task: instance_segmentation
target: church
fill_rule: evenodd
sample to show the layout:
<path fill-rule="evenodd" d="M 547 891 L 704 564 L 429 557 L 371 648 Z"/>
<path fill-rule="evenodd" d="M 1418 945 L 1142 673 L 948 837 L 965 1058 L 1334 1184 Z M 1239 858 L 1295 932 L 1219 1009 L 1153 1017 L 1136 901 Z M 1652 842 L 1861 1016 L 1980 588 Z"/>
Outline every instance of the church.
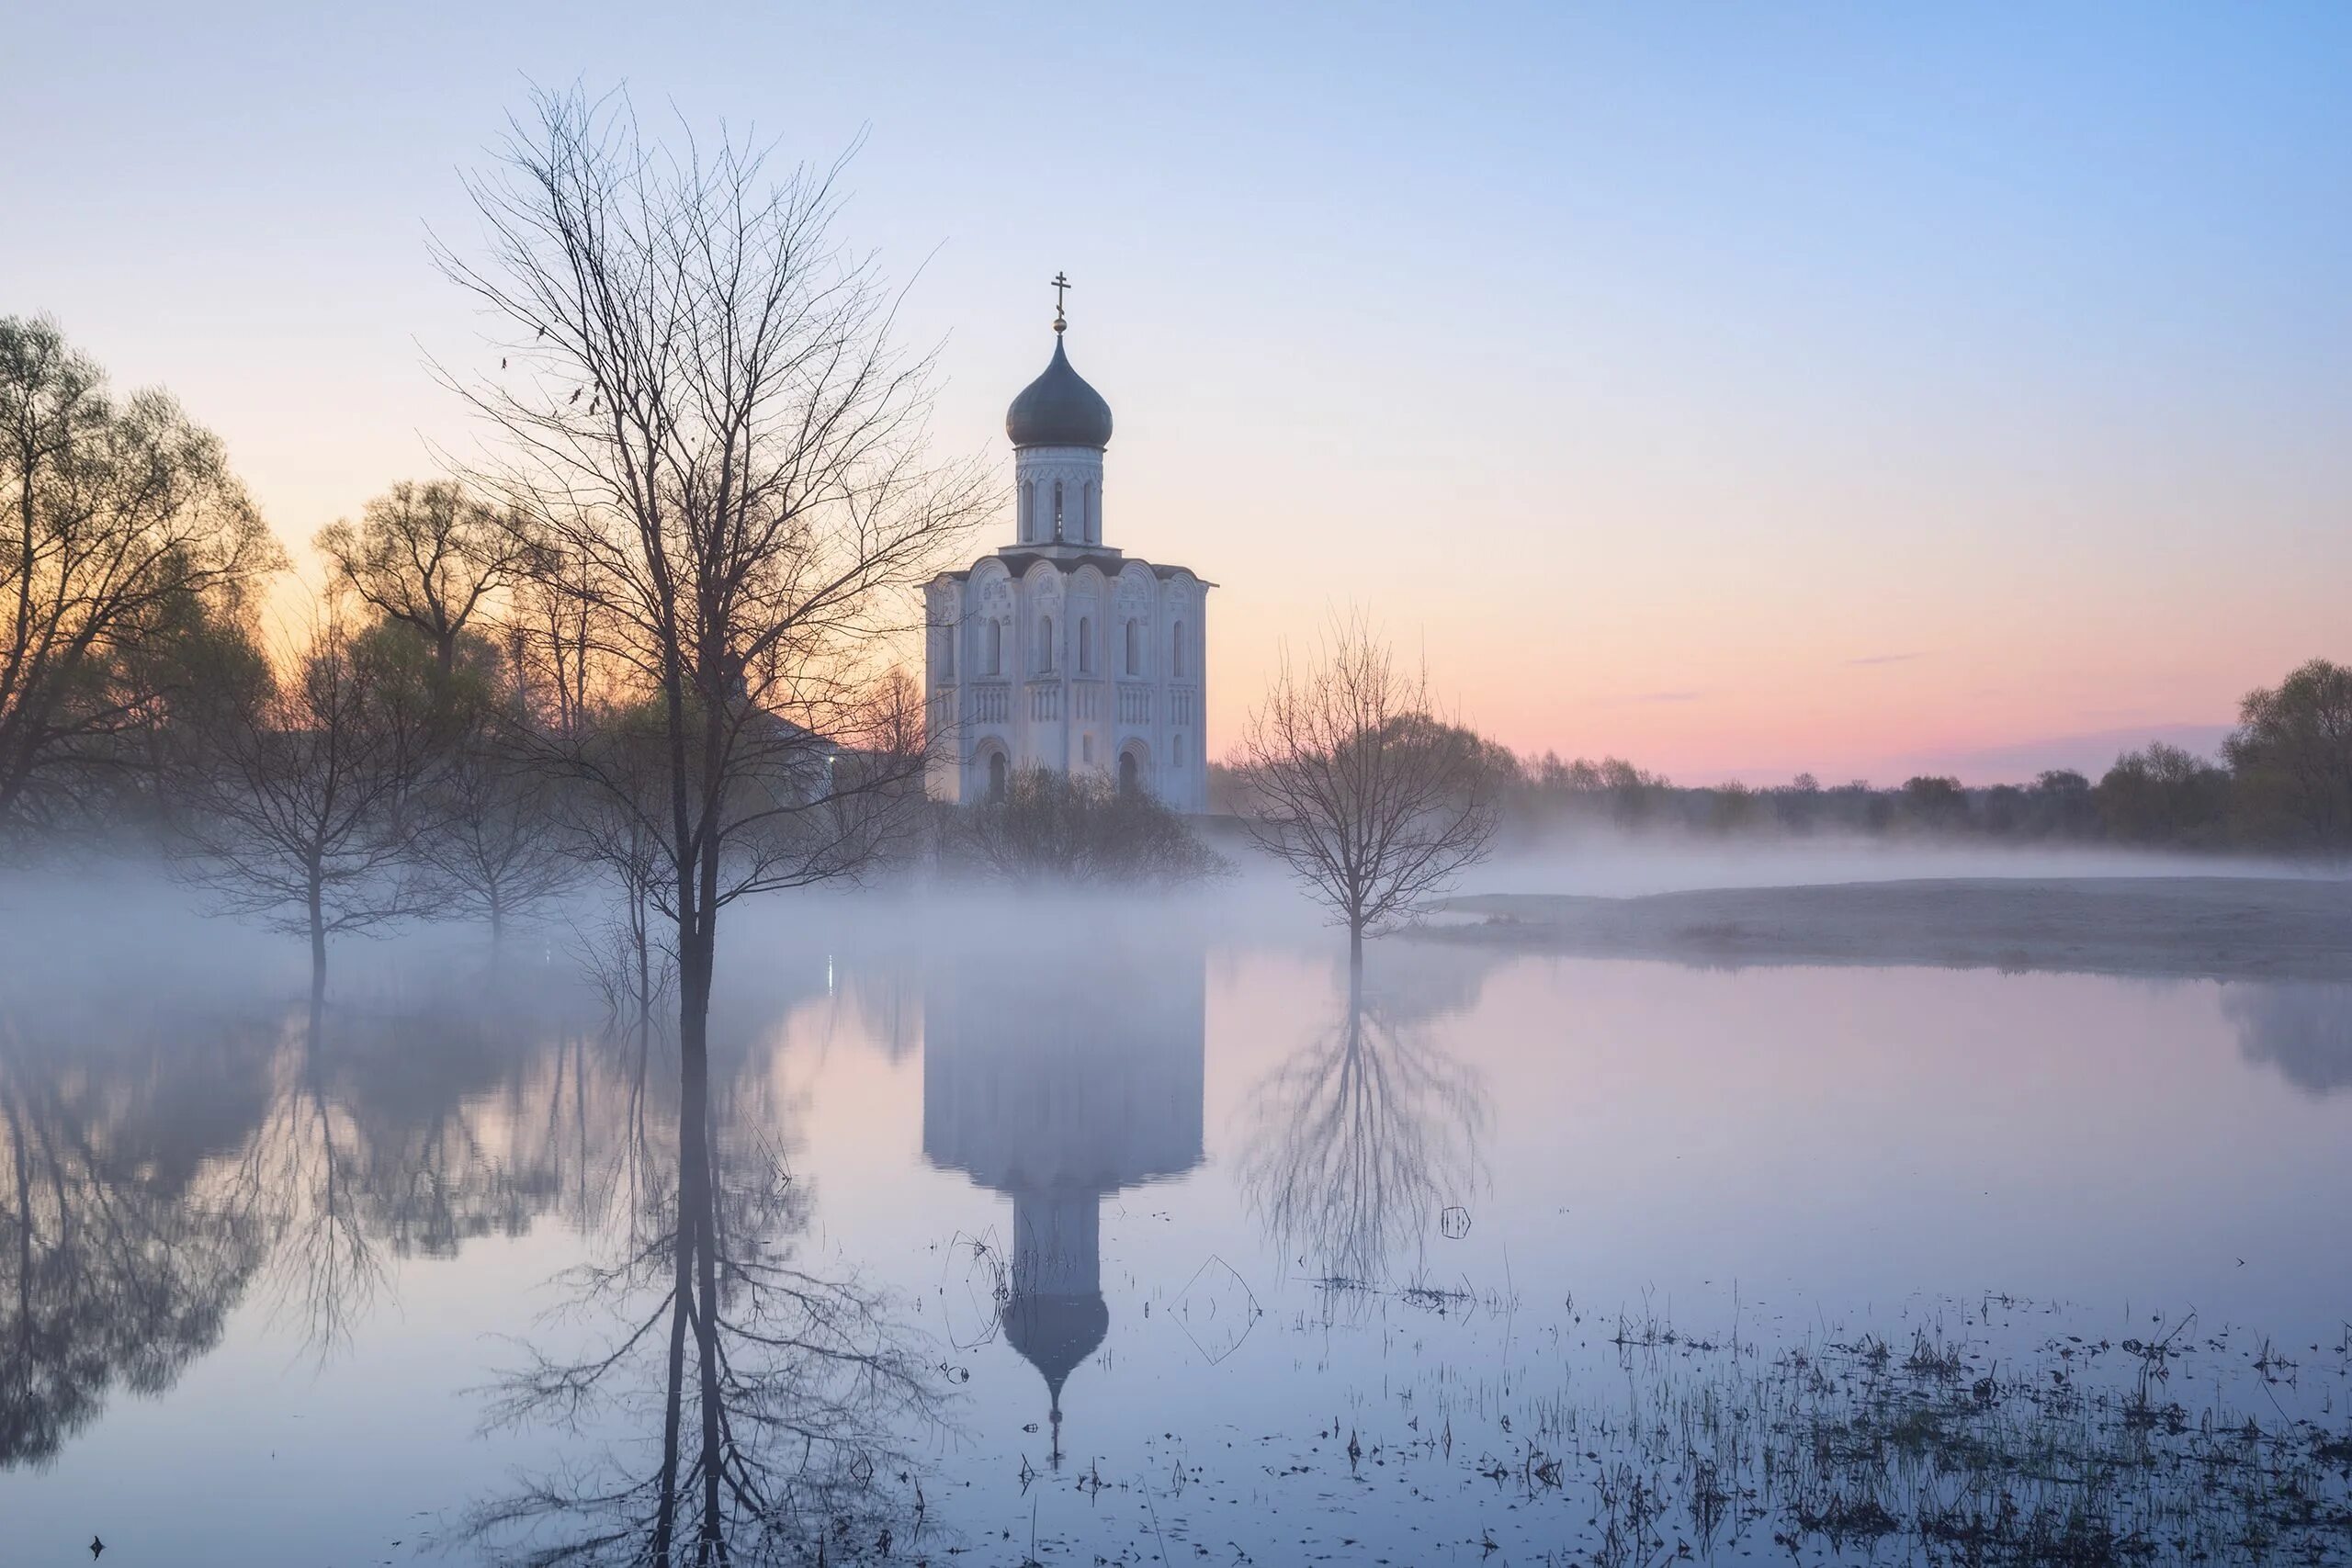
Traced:
<path fill-rule="evenodd" d="M 1046 369 L 1012 400 L 1005 421 L 1014 465 L 1014 542 L 961 570 L 938 575 L 927 588 L 926 696 L 937 750 L 929 784 L 933 797 L 966 804 L 1001 798 L 1016 771 L 1039 766 L 1070 777 L 1101 776 L 1187 813 L 1206 809 L 1204 670 L 1206 582 L 1185 568 L 1149 563 L 1105 544 L 1104 458 L 1114 428 L 1110 405 L 1069 363 L 1058 275 L 1054 348 Z"/>

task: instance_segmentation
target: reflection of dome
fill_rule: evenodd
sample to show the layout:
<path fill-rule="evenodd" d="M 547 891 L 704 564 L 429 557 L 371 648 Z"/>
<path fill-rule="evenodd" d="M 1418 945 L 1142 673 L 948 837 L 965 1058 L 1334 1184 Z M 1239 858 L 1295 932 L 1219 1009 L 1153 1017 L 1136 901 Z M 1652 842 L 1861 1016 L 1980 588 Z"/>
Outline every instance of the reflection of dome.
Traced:
<path fill-rule="evenodd" d="M 1052 358 L 1046 371 L 1020 392 L 1009 407 L 1005 426 L 1012 445 L 1017 448 L 1037 446 L 1106 447 L 1113 432 L 1113 415 L 1107 401 L 1071 367 L 1057 334 Z"/>
<path fill-rule="evenodd" d="M 1060 1393 L 1067 1377 L 1105 1340 L 1109 1325 L 1108 1307 L 1100 1292 L 1083 1296 L 1014 1293 L 1002 1313 L 1006 1340 L 1044 1376 L 1050 1393 L 1053 1419 L 1058 1423 Z"/>

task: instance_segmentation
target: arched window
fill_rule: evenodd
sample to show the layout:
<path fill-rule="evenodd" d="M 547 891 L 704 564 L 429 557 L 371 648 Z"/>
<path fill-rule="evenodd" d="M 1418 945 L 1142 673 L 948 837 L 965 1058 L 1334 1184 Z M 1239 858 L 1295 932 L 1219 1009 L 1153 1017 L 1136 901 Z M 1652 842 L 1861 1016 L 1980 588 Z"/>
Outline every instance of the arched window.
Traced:
<path fill-rule="evenodd" d="M 1179 620 L 1174 623 L 1171 637 L 1171 674 L 1179 679 L 1185 676 L 1187 672 L 1184 624 Z"/>
<path fill-rule="evenodd" d="M 986 672 L 991 676 L 1001 675 L 1002 671 L 1002 624 L 992 616 L 986 626 Z"/>
<path fill-rule="evenodd" d="M 1020 489 L 1018 506 L 1018 521 L 1020 536 L 1024 540 L 1032 539 L 1035 516 L 1035 481 L 1024 481 Z"/>
<path fill-rule="evenodd" d="M 1054 624 L 1051 615 L 1040 616 L 1038 637 L 1039 647 L 1037 659 L 1039 671 L 1046 673 L 1052 672 L 1055 667 Z"/>
<path fill-rule="evenodd" d="M 940 627 L 941 675 L 943 679 L 952 680 L 956 676 L 957 628 L 952 625 Z"/>
<path fill-rule="evenodd" d="M 1080 674 L 1089 674 L 1092 673 L 1093 657 L 1090 617 L 1081 616 L 1079 623 L 1078 670 Z"/>
<path fill-rule="evenodd" d="M 1137 793 L 1140 783 L 1138 757 L 1133 750 L 1121 753 L 1118 768 L 1118 790 L 1124 795 L 1133 795 Z"/>
<path fill-rule="evenodd" d="M 1052 497 L 1053 517 L 1053 536 L 1057 543 L 1064 538 L 1064 492 L 1062 480 L 1057 479 L 1053 485 Z"/>
<path fill-rule="evenodd" d="M 1125 623 L 1125 672 L 1131 676 L 1142 673 L 1141 662 L 1142 659 L 1140 626 L 1137 620 L 1131 618 Z"/>
<path fill-rule="evenodd" d="M 1186 752 L 1185 739 L 1181 732 L 1172 737 L 1172 753 L 1171 758 L 1172 765 L 1180 768 L 1184 765 Z"/>
<path fill-rule="evenodd" d="M 1008 788 L 1008 761 L 1005 753 L 1001 750 L 991 750 L 988 763 L 988 800 L 993 804 L 1001 804 L 1005 800 Z"/>
<path fill-rule="evenodd" d="M 1090 480 L 1084 484 L 1083 495 L 1085 542 L 1099 545 L 1101 527 L 1096 486 Z"/>

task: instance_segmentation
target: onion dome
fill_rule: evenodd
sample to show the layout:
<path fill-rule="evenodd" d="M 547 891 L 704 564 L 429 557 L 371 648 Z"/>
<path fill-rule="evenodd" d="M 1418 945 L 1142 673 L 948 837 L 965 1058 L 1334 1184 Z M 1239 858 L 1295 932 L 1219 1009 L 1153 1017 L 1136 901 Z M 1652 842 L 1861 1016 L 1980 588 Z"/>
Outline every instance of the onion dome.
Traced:
<path fill-rule="evenodd" d="M 1073 1295 L 1016 1293 L 1006 1303 L 1001 1317 L 1006 1337 L 1014 1349 L 1040 1371 L 1047 1384 L 1055 1460 L 1058 1463 L 1062 1391 L 1069 1375 L 1104 1342 L 1108 1326 L 1107 1304 L 1101 1294 Z"/>
<path fill-rule="evenodd" d="M 1006 433 L 1014 447 L 1056 446 L 1105 448 L 1113 432 L 1113 415 L 1107 401 L 1072 368 L 1067 357 L 1057 331 L 1052 360 L 1044 373 L 1022 390 L 1008 408 Z"/>

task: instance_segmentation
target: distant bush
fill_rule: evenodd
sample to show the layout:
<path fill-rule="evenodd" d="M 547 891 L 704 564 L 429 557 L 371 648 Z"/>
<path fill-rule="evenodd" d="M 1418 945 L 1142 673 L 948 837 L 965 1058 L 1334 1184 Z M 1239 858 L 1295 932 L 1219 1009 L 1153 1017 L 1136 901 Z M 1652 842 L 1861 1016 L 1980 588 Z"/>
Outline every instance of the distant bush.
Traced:
<path fill-rule="evenodd" d="M 1199 840 L 1182 818 L 1144 791 L 1121 791 L 1109 779 L 1098 776 L 1069 777 L 1040 766 L 1015 772 L 1002 799 L 954 810 L 942 837 L 942 858 L 951 868 L 1022 886 L 1173 886 L 1196 882 L 1225 873 L 1226 863 Z"/>

